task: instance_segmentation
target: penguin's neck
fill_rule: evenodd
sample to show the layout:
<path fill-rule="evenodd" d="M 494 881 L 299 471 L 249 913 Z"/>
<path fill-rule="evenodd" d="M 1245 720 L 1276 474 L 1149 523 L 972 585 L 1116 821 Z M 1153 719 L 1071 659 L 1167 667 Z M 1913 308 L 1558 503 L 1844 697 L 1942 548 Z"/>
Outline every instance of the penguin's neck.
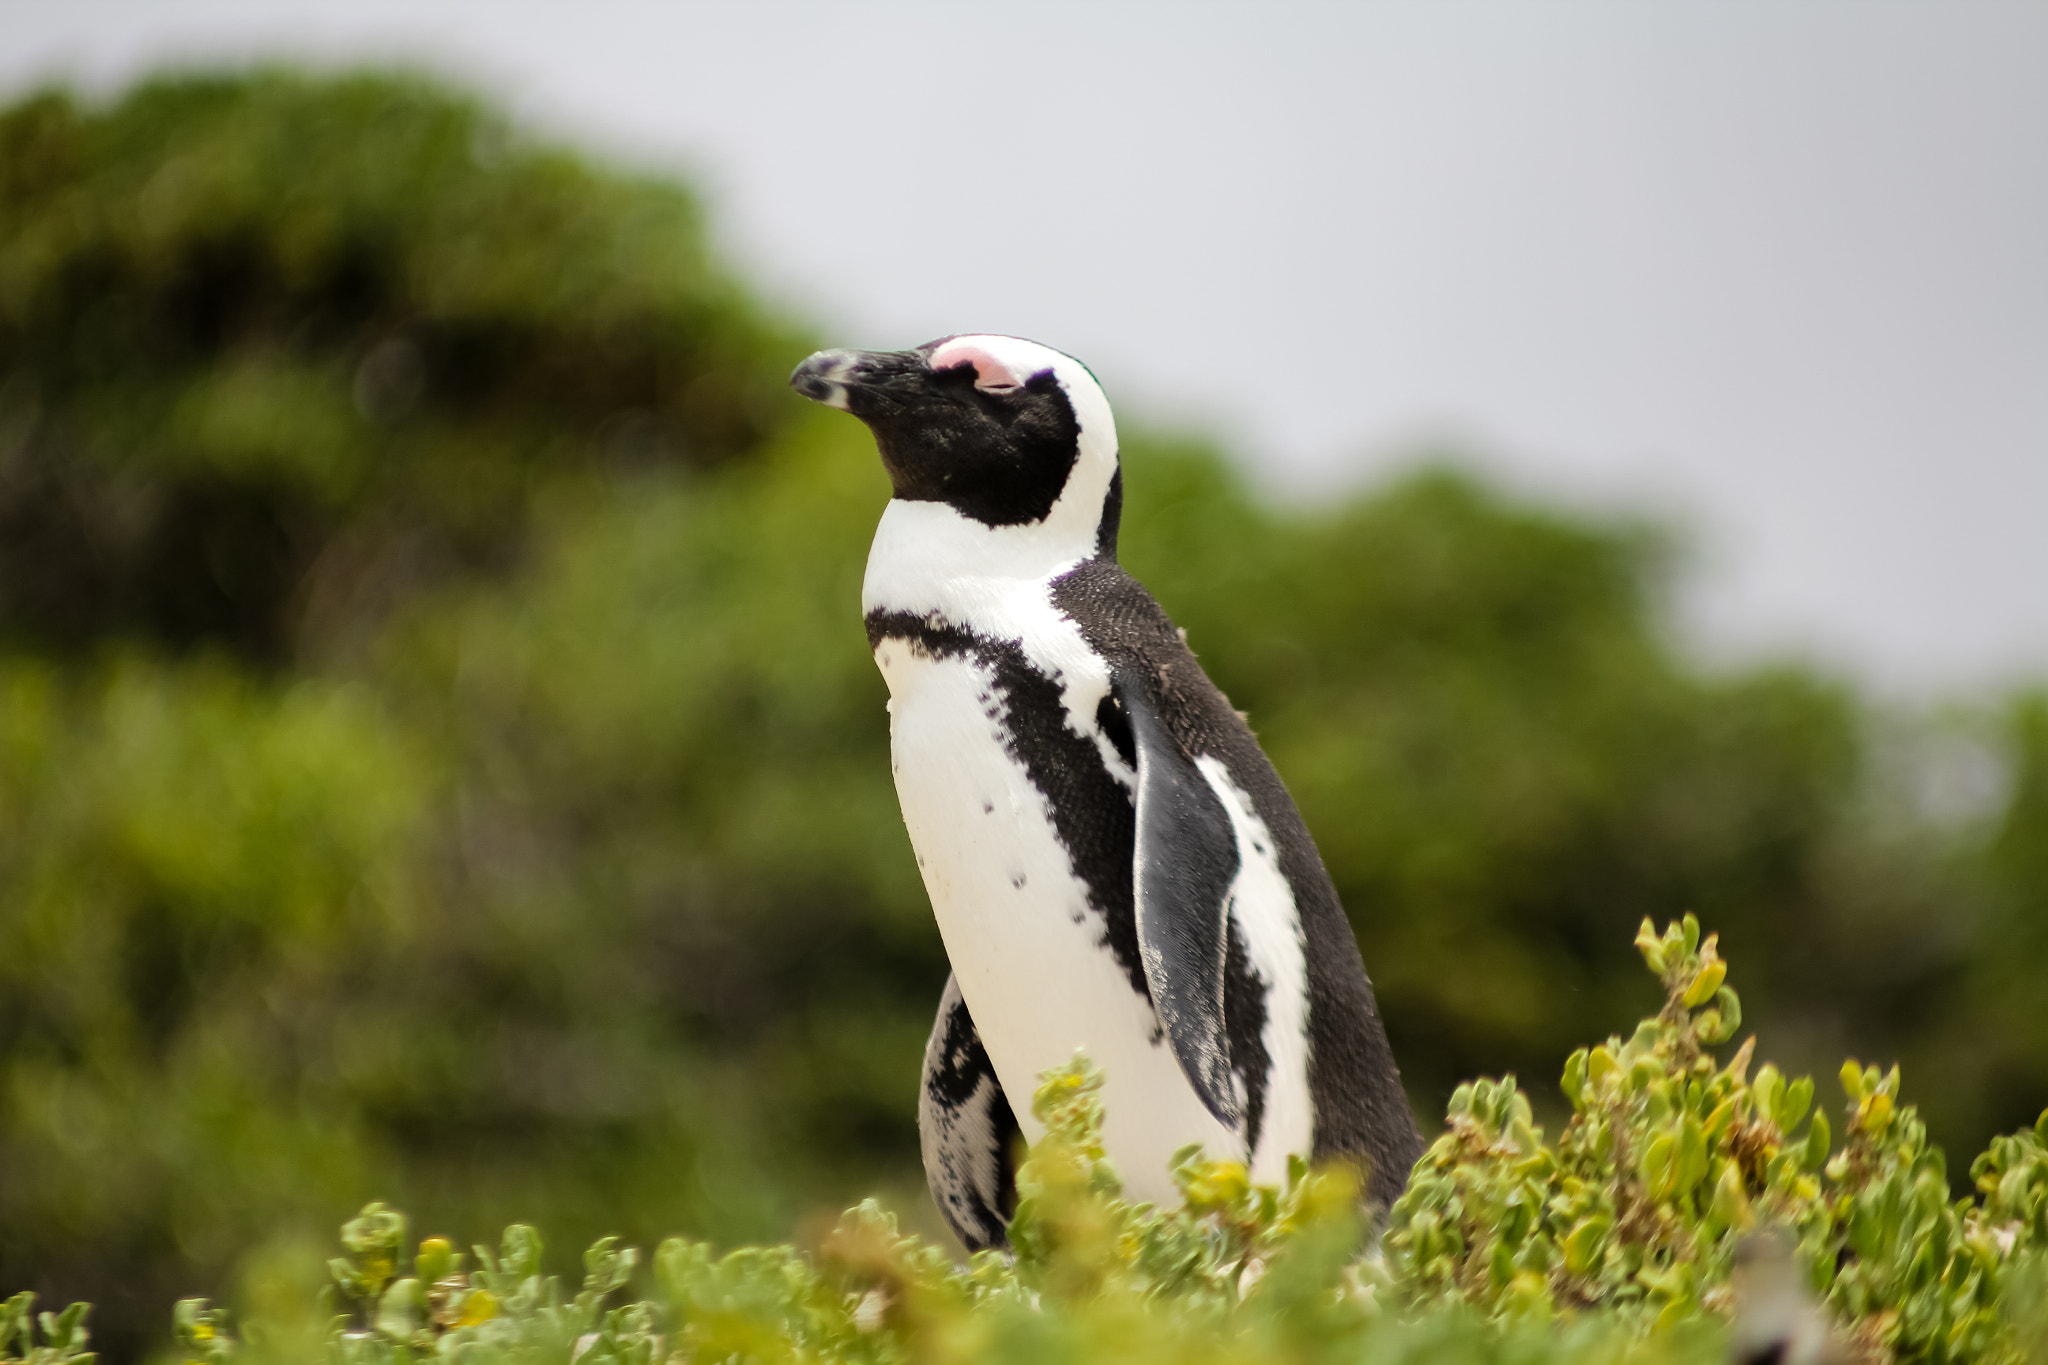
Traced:
<path fill-rule="evenodd" d="M 991 627 L 1004 615 L 1002 605 L 1020 591 L 1046 582 L 1098 553 L 1105 490 L 1070 486 L 1044 520 L 1021 525 L 989 526 L 944 503 L 895 499 L 885 508 L 868 557 L 862 596 L 863 614 L 902 612 L 921 617 L 936 615 L 964 628 Z"/>

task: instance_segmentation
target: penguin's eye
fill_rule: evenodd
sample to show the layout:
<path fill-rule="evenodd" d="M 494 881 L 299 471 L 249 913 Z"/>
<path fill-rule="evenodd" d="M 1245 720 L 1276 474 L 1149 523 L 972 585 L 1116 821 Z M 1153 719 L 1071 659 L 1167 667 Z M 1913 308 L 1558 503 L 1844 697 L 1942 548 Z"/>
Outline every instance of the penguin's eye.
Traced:
<path fill-rule="evenodd" d="M 984 414 L 1003 427 L 1009 427 L 1023 415 L 1024 406 L 1017 401 L 1018 396 L 1026 392 L 1022 386 L 1016 386 L 999 389 L 989 389 L 977 385 L 972 391 L 976 404 Z"/>

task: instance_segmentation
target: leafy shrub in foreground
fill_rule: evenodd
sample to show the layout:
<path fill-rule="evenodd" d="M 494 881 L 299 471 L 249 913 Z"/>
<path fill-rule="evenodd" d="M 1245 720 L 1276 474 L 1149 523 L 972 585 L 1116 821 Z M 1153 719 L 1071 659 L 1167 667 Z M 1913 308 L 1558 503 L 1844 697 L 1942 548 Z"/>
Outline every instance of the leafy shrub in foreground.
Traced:
<path fill-rule="evenodd" d="M 89 1336 L 84 1323 L 90 1305 L 76 1302 L 60 1313 L 34 1313 L 34 1295 L 23 1291 L 0 1303 L 0 1361 L 7 1365 L 64 1365 L 90 1365 L 96 1357 L 84 1349 Z M 42 1344 L 37 1342 L 39 1328 Z"/>
<path fill-rule="evenodd" d="M 1571 1054 L 1561 1084 L 1575 1111 L 1554 1146 L 1546 1143 L 1512 1077 L 1460 1086 L 1450 1105 L 1449 1128 L 1419 1163 L 1392 1214 L 1385 1244 L 1395 1284 L 1410 1305 L 1461 1298 L 1497 1319 L 1600 1307 L 1622 1319 L 1668 1326 L 1703 1309 L 1727 1311 L 1737 1242 L 1760 1225 L 1795 1232 L 1803 1277 L 1867 1351 L 1911 1359 L 1979 1361 L 2008 1348 L 2000 1303 L 2019 1255 L 2048 1244 L 2048 1113 L 2033 1130 L 1997 1139 L 1970 1171 L 1984 1200 L 1949 1202 L 1945 1161 L 1912 1108 L 1898 1104 L 1900 1072 L 1844 1063 L 1845 1144 L 1831 1153 L 1831 1128 L 1809 1078 L 1789 1080 L 1767 1063 L 1751 1078 L 1754 1036 L 1722 1067 L 1710 1050 L 1732 1039 L 1741 1011 L 1715 944 L 1690 916 L 1660 936 L 1646 919 L 1636 944 L 1668 992 L 1665 1007 L 1630 1036 Z"/>
<path fill-rule="evenodd" d="M 580 1293 L 543 1273 L 540 1236 L 522 1224 L 466 1258 L 440 1237 L 411 1244 L 404 1216 L 375 1203 L 344 1228 L 321 1327 L 226 1334 L 224 1314 L 198 1299 L 178 1304 L 173 1327 L 185 1365 L 222 1365 L 233 1354 L 257 1361 L 398 1365 L 430 1355 L 486 1365 L 542 1361 L 605 1365 L 736 1361 L 1517 1361 L 1687 1361 L 1726 1358 L 1731 1315 L 1746 1358 L 1790 1358 L 1782 1339 L 1797 1330 L 1840 1360 L 2023 1361 L 2047 1346 L 2048 1123 L 1996 1140 L 1971 1168 L 1981 1199 L 1948 1202 L 1944 1159 L 1899 1094 L 1899 1072 L 1845 1064 L 1844 1143 L 1836 1149 L 1811 1081 L 1753 1065 L 1754 1037 L 1722 1066 L 1711 1053 L 1735 1035 L 1741 1010 L 1712 937 L 1690 917 L 1658 934 L 1646 920 L 1636 944 L 1667 990 L 1665 1006 L 1631 1035 L 1571 1055 L 1562 1082 L 1576 1112 L 1550 1145 L 1512 1078 L 1459 1087 L 1446 1130 L 1417 1165 L 1374 1253 L 1354 1170 L 1293 1165 L 1285 1191 L 1251 1184 L 1242 1165 L 1187 1148 L 1175 1156 L 1176 1209 L 1129 1203 L 1102 1146 L 1101 1074 L 1083 1058 L 1044 1074 L 1033 1110 L 1046 1132 L 1020 1168 L 1012 1254 L 980 1253 L 962 1267 L 869 1201 L 849 1211 L 811 1257 L 788 1245 L 714 1253 L 709 1244 L 671 1237 L 653 1255 L 653 1298 L 607 1306 L 633 1279 L 639 1255 L 608 1237 L 586 1252 Z M 36 1346 L 28 1294 L 0 1306 L 0 1360 L 52 1365 L 85 1359 L 84 1305 L 40 1318 L 46 1345 Z M 1790 1282 L 1743 1280 L 1743 1247 L 1793 1246 Z"/>
<path fill-rule="evenodd" d="M 333 1365 L 395 1365 L 429 1355 L 495 1365 L 541 1360 L 596 1365 L 742 1361 L 1121 1361 L 1520 1360 L 1694 1361 L 1715 1358 L 1720 1334 L 1702 1320 L 1650 1341 L 1614 1318 L 1594 1317 L 1563 1333 L 1523 1324 L 1494 1324 L 1455 1302 L 1400 1317 L 1378 1307 L 1384 1277 L 1358 1257 L 1366 1242 L 1355 1173 L 1340 1168 L 1314 1172 L 1297 1163 L 1285 1192 L 1251 1185 L 1241 1163 L 1205 1160 L 1197 1148 L 1178 1153 L 1173 1175 L 1185 1202 L 1171 1212 L 1122 1200 L 1120 1178 L 1101 1150 L 1101 1072 L 1082 1059 L 1045 1075 L 1033 1109 L 1048 1130 L 1019 1171 L 1013 1254 L 981 1253 L 965 1265 L 909 1235 L 872 1200 L 850 1210 L 809 1258 L 790 1246 L 745 1248 L 717 1257 L 707 1244 L 672 1237 L 653 1255 L 654 1298 L 612 1307 L 606 1301 L 631 1278 L 637 1256 L 607 1238 L 586 1252 L 583 1288 L 573 1296 L 541 1269 L 541 1240 L 529 1226 L 510 1227 L 500 1248 L 474 1247 L 468 1269 L 442 1238 L 420 1242 L 407 1271 L 405 1218 L 376 1204 L 342 1230 L 348 1255 L 331 1262 L 333 1319 L 323 1336 L 268 1336 L 256 1323 L 240 1348 L 221 1333 L 219 1314 L 198 1300 L 179 1305 L 179 1343 L 188 1365 L 217 1365 L 238 1350 L 261 1361 L 324 1358 Z"/>

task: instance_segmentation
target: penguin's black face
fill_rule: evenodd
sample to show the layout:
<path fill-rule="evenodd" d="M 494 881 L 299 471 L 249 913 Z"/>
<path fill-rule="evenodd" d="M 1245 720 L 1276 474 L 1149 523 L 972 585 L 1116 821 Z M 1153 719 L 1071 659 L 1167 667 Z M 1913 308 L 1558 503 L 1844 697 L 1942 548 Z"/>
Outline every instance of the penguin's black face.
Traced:
<path fill-rule="evenodd" d="M 1043 347 L 1009 338 L 953 337 L 900 352 L 820 351 L 803 362 L 791 376 L 792 387 L 809 399 L 853 413 L 872 430 L 898 500 L 943 503 L 989 527 L 1043 522 L 1066 488 L 1081 454 L 1081 424 L 1061 369 L 1078 364 Z"/>

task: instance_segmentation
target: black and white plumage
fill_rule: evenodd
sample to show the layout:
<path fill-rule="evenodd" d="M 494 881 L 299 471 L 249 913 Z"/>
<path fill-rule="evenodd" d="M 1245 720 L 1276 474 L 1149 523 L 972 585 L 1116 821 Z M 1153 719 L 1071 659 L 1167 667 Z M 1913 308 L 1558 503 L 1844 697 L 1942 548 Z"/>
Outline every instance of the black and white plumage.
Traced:
<path fill-rule="evenodd" d="M 1159 605 L 1115 561 L 1123 490 L 1111 409 L 1091 373 L 1070 357 L 1016 337 L 953 336 L 904 352 L 821 351 L 799 366 L 791 382 L 805 396 L 860 417 L 873 431 L 894 489 L 869 557 L 862 598 L 870 643 L 889 688 L 893 765 L 901 806 L 953 969 L 927 1052 L 921 1120 L 925 1165 L 940 1210 L 969 1247 L 1000 1245 L 1010 1204 L 1010 1138 L 1038 1135 L 1028 1107 L 1038 1073 L 1084 1049 L 1106 1072 L 1104 1141 L 1133 1198 L 1170 1203 L 1169 1156 L 1192 1141 L 1247 1162 L 1256 1181 L 1282 1182 L 1289 1155 L 1360 1158 L 1369 1168 L 1369 1193 L 1382 1207 L 1396 1195 L 1421 1148 L 1355 941 L 1302 818 L 1245 723 L 1208 679 Z"/>

